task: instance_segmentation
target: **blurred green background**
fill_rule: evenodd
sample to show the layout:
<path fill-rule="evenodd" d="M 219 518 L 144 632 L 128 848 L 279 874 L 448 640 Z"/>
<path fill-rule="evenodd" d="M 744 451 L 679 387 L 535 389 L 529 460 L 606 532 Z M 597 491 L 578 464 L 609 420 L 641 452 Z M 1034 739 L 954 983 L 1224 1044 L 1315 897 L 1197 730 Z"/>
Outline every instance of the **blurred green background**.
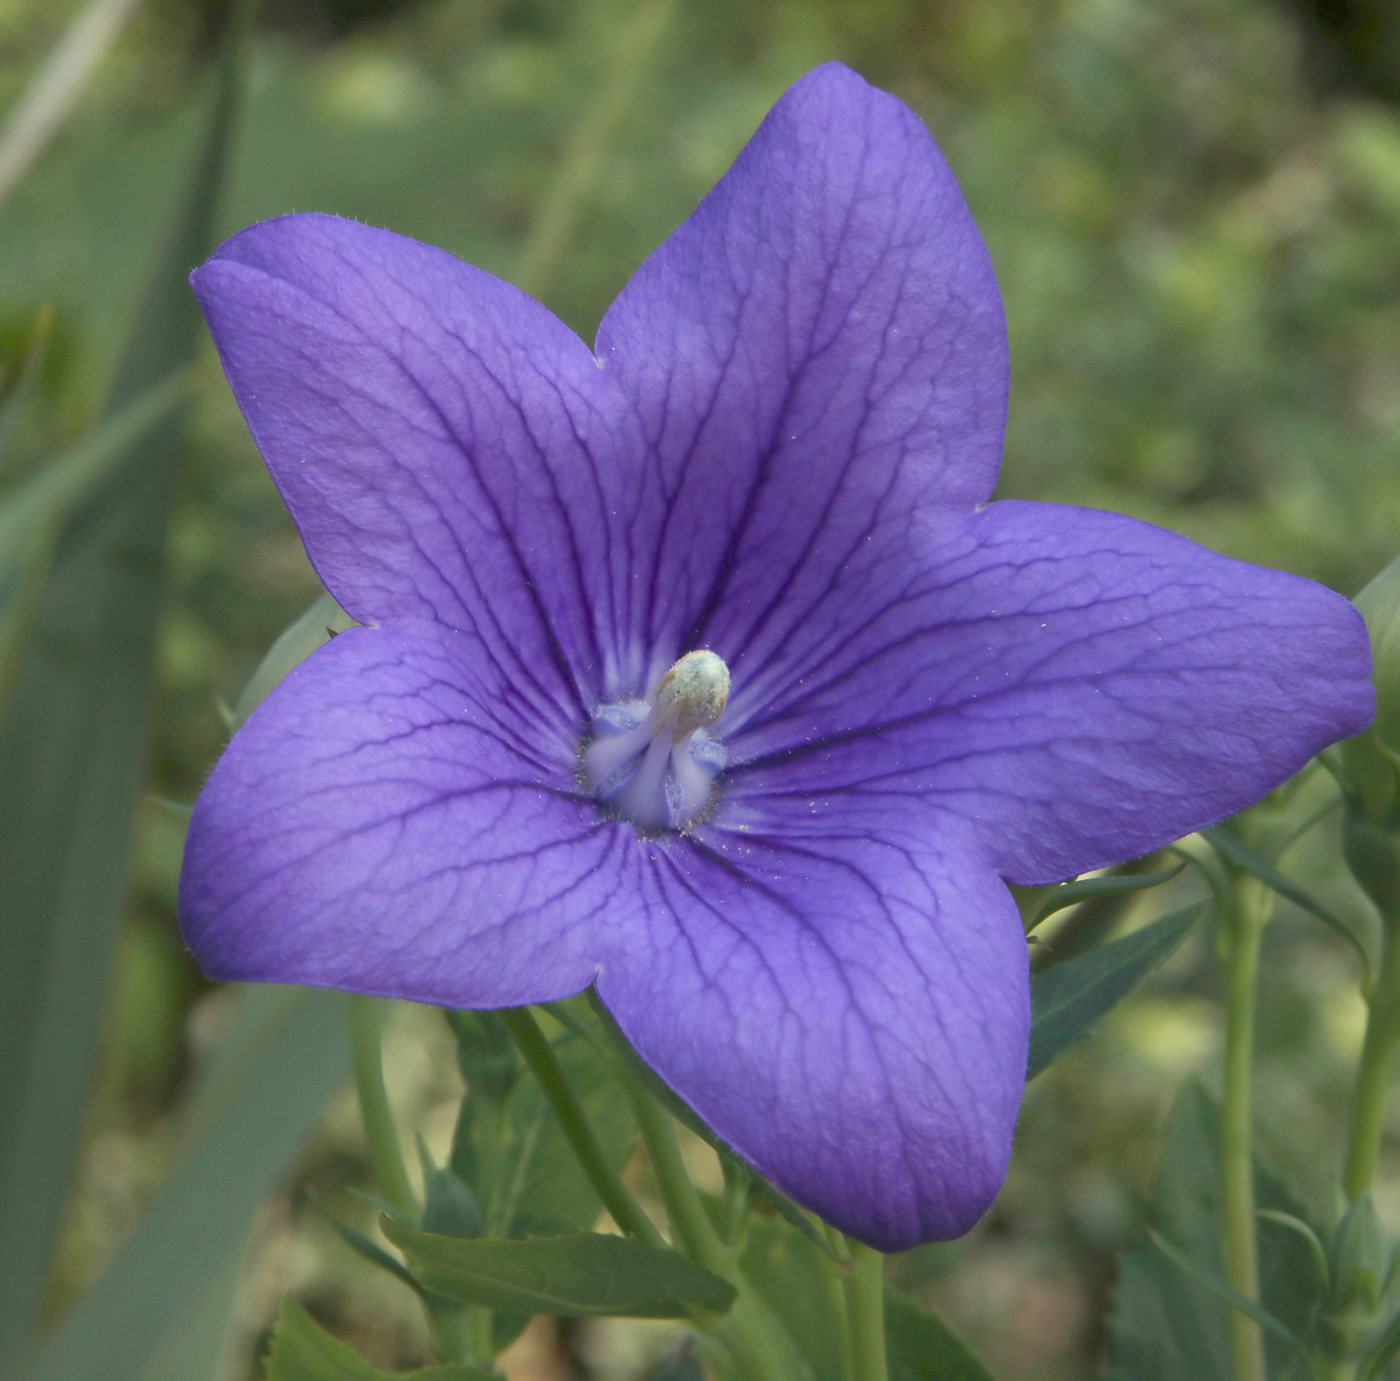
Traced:
<path fill-rule="evenodd" d="M 531 288 L 587 338 L 636 265 L 714 183 L 785 85 L 822 60 L 841 58 L 915 107 L 947 153 L 992 251 L 1010 319 L 1014 383 L 1002 494 L 1111 507 L 1154 520 L 1237 556 L 1293 569 L 1351 594 L 1400 548 L 1400 9 L 1378 0 L 477 0 L 266 0 L 219 220 L 223 233 L 283 211 L 331 210 L 430 241 Z M 205 342 L 169 535 L 149 769 L 101 1050 L 44 1309 L 51 1324 L 101 1274 L 169 1172 L 191 1087 L 230 1016 L 230 996 L 207 986 L 181 946 L 173 914 L 184 814 L 226 738 L 224 716 L 273 640 L 320 590 Z M 1117 1252 L 1132 1238 L 1172 1093 L 1187 1074 L 1215 1080 L 1222 1021 L 1215 964 L 1199 939 L 1094 1039 L 1030 1088 L 1009 1185 L 988 1221 L 965 1243 L 915 1252 L 894 1268 L 971 1336 L 1006 1381 L 1068 1381 L 1097 1374 Z M 0 207 L 0 351 L 16 360 L 41 304 L 54 308 L 52 344 L 1 484 L 10 485 L 97 419 L 198 133 L 222 3 L 144 0 L 39 161 Z M 381 1365 L 426 1358 L 412 1296 L 345 1250 L 305 1193 L 367 1224 L 371 1212 L 345 1194 L 369 1183 L 353 1103 L 339 1096 L 257 1222 L 239 1266 L 236 1324 L 224 1337 L 223 1379 L 245 1378 L 280 1291 L 289 1287 Z M 1285 909 L 1265 954 L 1261 1141 L 1321 1201 L 1335 1176 L 1340 1119 L 1363 1016 L 1346 955 L 1330 936 Z M 515 1356 L 513 1378 L 636 1376 L 657 1330 L 597 1324 L 531 1332 Z M 441 1142 L 459 1093 L 447 1034 L 432 1013 L 402 1010 L 389 1052 L 396 1098 Z M 0 108 L 13 104 L 81 6 L 72 0 L 0 0 Z M 1362 906 L 1332 872 L 1327 840 L 1293 866 L 1344 913 Z M 1392 1225 L 1400 1220 L 1400 1147 L 1391 1146 L 1379 1198 Z"/>

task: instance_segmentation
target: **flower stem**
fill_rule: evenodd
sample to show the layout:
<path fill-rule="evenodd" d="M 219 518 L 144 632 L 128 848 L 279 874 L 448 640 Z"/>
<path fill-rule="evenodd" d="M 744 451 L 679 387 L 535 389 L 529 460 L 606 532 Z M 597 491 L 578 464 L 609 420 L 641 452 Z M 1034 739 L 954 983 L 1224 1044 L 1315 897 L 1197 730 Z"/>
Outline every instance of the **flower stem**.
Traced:
<path fill-rule="evenodd" d="M 608 1161 L 585 1112 L 571 1088 L 551 1045 L 528 1008 L 513 1008 L 499 1013 L 518 1049 L 535 1076 L 560 1122 L 561 1129 L 603 1204 L 623 1231 L 660 1250 L 666 1247 L 664 1239 Z"/>
<path fill-rule="evenodd" d="M 1396 933 L 1396 918 L 1386 917 L 1382 929 L 1382 957 L 1378 982 L 1368 997 L 1367 1025 L 1354 1093 L 1343 1181 L 1348 1200 L 1355 1200 L 1372 1186 L 1383 1138 L 1386 1104 L 1400 1041 L 1400 946 Z"/>
<path fill-rule="evenodd" d="M 884 1318 L 883 1254 L 858 1242 L 850 1242 L 853 1266 L 846 1279 L 846 1293 L 853 1381 L 884 1381 L 888 1379 Z"/>
<path fill-rule="evenodd" d="M 616 1071 L 632 1109 L 668 1215 L 671 1231 L 683 1254 L 733 1284 L 738 1292 L 734 1305 L 714 1331 L 736 1359 L 742 1375 L 753 1381 L 796 1381 L 806 1370 L 780 1323 L 748 1285 L 739 1266 L 738 1253 L 724 1243 L 685 1165 L 675 1128 L 668 1112 L 625 1070 Z"/>
<path fill-rule="evenodd" d="M 405 1168 L 397 1132 L 384 1081 L 381 1044 L 381 999 L 352 993 L 349 1000 L 350 1028 L 353 1072 L 366 1134 L 371 1165 L 385 1199 L 405 1222 L 416 1225 L 419 1219 L 419 1207 Z"/>
<path fill-rule="evenodd" d="M 1254 877 L 1240 874 L 1234 878 L 1227 963 L 1228 997 L 1224 1100 L 1222 1120 L 1222 1169 L 1223 1247 L 1228 1284 L 1252 1301 L 1258 1299 L 1258 1277 L 1252 1139 L 1252 1072 L 1258 969 L 1262 936 L 1272 909 L 1272 892 Z M 1230 1310 L 1231 1348 L 1235 1381 L 1265 1381 L 1263 1341 L 1258 1325 L 1238 1310 Z"/>

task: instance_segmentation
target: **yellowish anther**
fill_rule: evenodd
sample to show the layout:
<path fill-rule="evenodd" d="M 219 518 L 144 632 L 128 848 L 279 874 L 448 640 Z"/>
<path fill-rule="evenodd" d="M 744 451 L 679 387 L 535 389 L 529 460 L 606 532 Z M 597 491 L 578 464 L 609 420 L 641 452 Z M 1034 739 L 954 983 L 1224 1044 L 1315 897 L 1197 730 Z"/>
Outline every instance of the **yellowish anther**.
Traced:
<path fill-rule="evenodd" d="M 704 649 L 686 653 L 664 674 L 658 683 L 655 698 L 654 734 L 659 735 L 668 728 L 678 743 L 699 728 L 712 724 L 720 718 L 727 704 L 731 676 L 726 663 L 714 653 Z"/>

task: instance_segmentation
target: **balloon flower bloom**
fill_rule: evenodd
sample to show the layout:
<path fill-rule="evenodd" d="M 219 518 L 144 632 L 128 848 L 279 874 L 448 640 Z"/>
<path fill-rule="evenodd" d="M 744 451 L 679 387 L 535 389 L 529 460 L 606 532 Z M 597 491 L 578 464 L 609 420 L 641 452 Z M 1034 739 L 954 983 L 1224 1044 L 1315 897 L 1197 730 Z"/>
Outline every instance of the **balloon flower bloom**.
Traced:
<path fill-rule="evenodd" d="M 194 810 L 180 897 L 187 942 L 211 976 L 323 985 L 462 1008 L 504 1008 L 595 989 L 641 1056 L 733 1147 L 785 1191 L 858 1239 L 888 1251 L 965 1232 L 1002 1183 L 1025 1076 L 1029 1017 L 1027 942 L 1006 882 L 1043 884 L 1136 856 L 1248 805 L 1372 715 L 1367 633 L 1348 602 L 1307 580 L 1222 557 L 1173 533 L 1107 512 L 1031 502 L 993 501 L 1008 401 L 1004 313 L 989 257 L 946 161 L 910 109 L 834 63 L 807 75 L 779 101 L 723 180 L 630 280 L 589 347 L 535 300 L 441 250 L 329 215 L 288 215 L 236 234 L 192 277 L 234 393 L 324 583 L 357 623 L 295 669 L 234 737 Z"/>

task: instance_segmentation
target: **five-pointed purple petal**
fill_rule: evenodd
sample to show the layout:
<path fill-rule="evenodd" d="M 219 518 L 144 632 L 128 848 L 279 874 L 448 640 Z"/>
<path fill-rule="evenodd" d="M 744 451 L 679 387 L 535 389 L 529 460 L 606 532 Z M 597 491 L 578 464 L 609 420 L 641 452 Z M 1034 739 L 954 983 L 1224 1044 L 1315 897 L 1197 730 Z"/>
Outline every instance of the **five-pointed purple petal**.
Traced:
<path fill-rule="evenodd" d="M 1024 939 L 1003 879 L 1044 882 L 1144 852 L 1247 805 L 1371 715 L 1368 639 L 1351 605 L 1308 581 L 1221 558 L 1175 535 L 1111 514 L 1037 504 L 991 503 L 1006 407 L 1007 351 L 999 296 L 986 253 L 943 157 L 908 108 L 835 64 L 809 75 L 781 100 L 725 179 L 634 278 L 603 321 L 596 356 L 538 303 L 437 249 L 326 216 L 287 217 L 236 235 L 194 278 L 238 401 L 328 587 L 365 627 L 346 632 L 292 674 L 235 738 L 196 807 L 182 885 L 182 923 L 211 975 L 327 984 L 461 1006 L 501 1006 L 558 998 L 593 983 L 641 1054 L 742 1154 L 838 1227 L 887 1250 L 967 1230 L 1002 1182 L 1023 1079 L 1029 1011 Z M 711 647 L 733 670 L 731 706 L 717 728 L 732 761 L 712 811 L 685 832 L 649 836 L 600 814 L 579 776 L 579 752 L 598 704 L 646 696 L 676 656 Z"/>

